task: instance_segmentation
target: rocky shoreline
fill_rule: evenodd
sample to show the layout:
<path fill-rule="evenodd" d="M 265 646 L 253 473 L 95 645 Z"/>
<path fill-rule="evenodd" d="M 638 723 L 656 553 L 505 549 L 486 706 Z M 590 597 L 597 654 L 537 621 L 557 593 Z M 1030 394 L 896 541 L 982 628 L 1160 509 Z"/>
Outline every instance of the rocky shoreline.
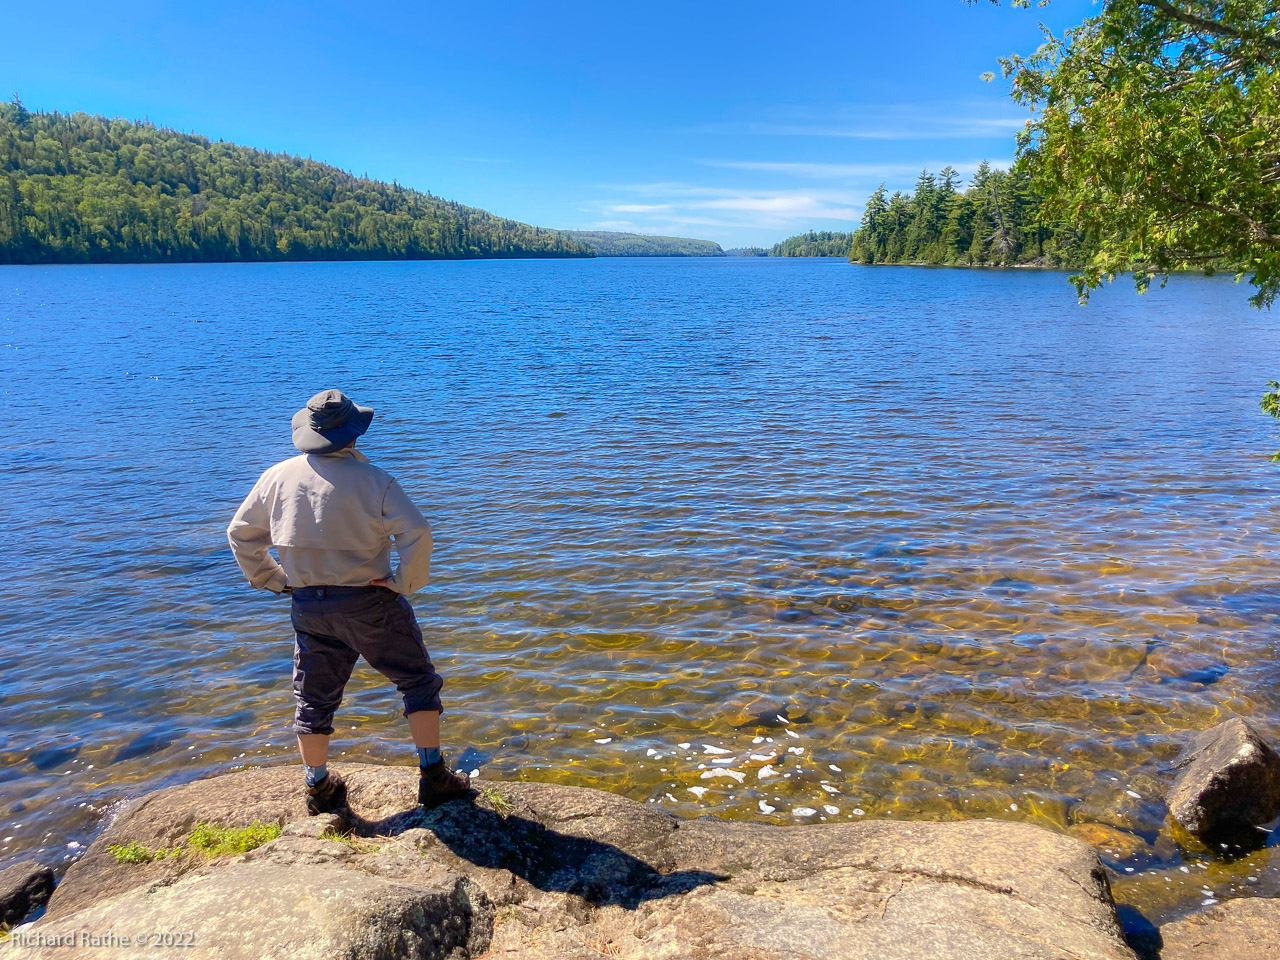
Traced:
<path fill-rule="evenodd" d="M 678 819 L 651 806 L 593 789 L 536 783 L 477 781 L 478 796 L 425 811 L 416 806 L 414 768 L 336 764 L 350 785 L 348 810 L 307 818 L 294 765 L 250 769 L 153 792 L 125 806 L 59 883 L 39 920 L 14 929 L 8 947 L 36 957 L 148 957 L 157 946 L 181 948 L 188 957 L 269 958 L 589 960 L 608 957 L 696 960 L 865 960 L 1046 958 L 1250 960 L 1280 956 L 1280 899 L 1231 900 L 1164 927 L 1125 935 L 1099 854 L 1079 840 L 1026 824 L 987 820 L 943 823 L 883 821 L 792 826 L 704 818 Z M 1184 756 L 1169 803 L 1176 819 L 1201 833 L 1225 830 L 1262 815 L 1280 794 L 1280 759 L 1241 721 L 1231 721 L 1198 737 Z M 0 902 L 13 918 L 42 903 L 53 880 L 48 871 L 20 865 L 0 874 Z M 213 824 L 251 838 L 239 848 L 196 847 L 191 837 Z"/>

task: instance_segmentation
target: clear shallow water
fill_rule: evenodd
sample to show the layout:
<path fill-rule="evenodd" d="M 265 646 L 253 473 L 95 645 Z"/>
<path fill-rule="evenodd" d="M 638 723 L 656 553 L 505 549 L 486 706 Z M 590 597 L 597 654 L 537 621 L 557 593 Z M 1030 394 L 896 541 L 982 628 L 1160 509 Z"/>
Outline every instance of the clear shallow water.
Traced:
<path fill-rule="evenodd" d="M 414 600 L 433 656 L 446 679 L 446 735 L 455 755 L 487 776 L 572 782 L 610 789 L 690 817 L 705 813 L 786 821 L 878 817 L 1001 817 L 1072 831 L 1108 849 L 1117 895 L 1159 916 L 1238 891 L 1280 894 L 1280 865 L 1269 849 L 1228 865 L 1179 847 L 1162 826 L 1165 766 L 1191 732 L 1235 712 L 1280 737 L 1276 562 L 1280 471 L 1264 457 L 1280 442 L 1256 404 L 1267 378 L 1280 371 L 1280 325 L 1228 280 L 1180 278 L 1142 299 L 1120 286 L 1079 308 L 1062 273 L 857 268 L 836 260 L 723 260 L 223 265 L 0 269 L 0 393 L 9 412 L 0 462 L 0 865 L 29 854 L 63 866 L 90 839 L 112 801 L 168 783 L 293 756 L 287 604 L 246 588 L 224 542 L 225 523 L 262 468 L 292 454 L 287 420 L 313 391 L 336 385 L 379 412 L 361 448 L 396 475 L 434 523 L 434 582 Z M 342 758 L 413 762 L 394 690 L 362 666 L 348 690 L 334 750 Z M 758 757 L 780 749 L 778 776 L 761 778 Z"/>

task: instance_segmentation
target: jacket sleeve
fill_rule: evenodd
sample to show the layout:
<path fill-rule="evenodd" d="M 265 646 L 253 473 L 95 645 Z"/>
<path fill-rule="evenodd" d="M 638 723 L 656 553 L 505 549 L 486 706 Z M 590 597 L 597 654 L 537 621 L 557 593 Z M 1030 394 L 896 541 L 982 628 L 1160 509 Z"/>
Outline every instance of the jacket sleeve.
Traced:
<path fill-rule="evenodd" d="M 263 482 L 261 478 L 238 509 L 227 529 L 228 540 L 236 560 L 245 576 L 253 587 L 279 593 L 287 584 L 287 574 L 269 551 L 272 545 L 269 520 Z"/>
<path fill-rule="evenodd" d="M 394 478 L 388 486 L 383 502 L 383 521 L 386 532 L 393 538 L 400 561 L 398 567 L 387 581 L 391 588 L 404 595 L 411 595 L 427 583 L 433 542 L 429 524 Z"/>

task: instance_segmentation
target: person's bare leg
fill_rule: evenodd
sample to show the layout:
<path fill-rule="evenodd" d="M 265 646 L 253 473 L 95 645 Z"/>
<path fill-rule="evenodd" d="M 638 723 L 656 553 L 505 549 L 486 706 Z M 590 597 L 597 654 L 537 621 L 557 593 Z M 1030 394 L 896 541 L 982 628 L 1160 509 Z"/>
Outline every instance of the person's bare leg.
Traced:
<path fill-rule="evenodd" d="M 326 764 L 330 737 L 324 734 L 297 734 L 297 740 L 300 754 L 304 764 L 311 767 L 319 767 Z"/>
<path fill-rule="evenodd" d="M 440 748 L 440 711 L 415 711 L 407 716 L 414 745 L 418 748 Z"/>

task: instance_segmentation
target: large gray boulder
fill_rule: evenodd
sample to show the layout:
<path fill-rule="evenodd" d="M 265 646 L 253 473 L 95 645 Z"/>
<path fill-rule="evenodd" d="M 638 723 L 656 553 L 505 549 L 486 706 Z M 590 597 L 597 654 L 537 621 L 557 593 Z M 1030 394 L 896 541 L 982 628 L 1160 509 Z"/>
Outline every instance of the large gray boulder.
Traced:
<path fill-rule="evenodd" d="M 1219 836 L 1235 835 L 1280 816 L 1280 756 L 1241 718 L 1232 718 L 1198 735 L 1174 762 L 1179 773 L 1167 796 L 1171 815 L 1193 835 L 1212 839 Z"/>
<path fill-rule="evenodd" d="M 1259 898 L 1228 901 L 1159 928 L 1163 944 L 1160 955 L 1161 960 L 1276 960 L 1280 955 L 1280 900 Z"/>
<path fill-rule="evenodd" d="M 591 789 L 533 783 L 484 783 L 476 801 L 453 801 L 427 813 L 416 807 L 413 767 L 338 766 L 349 785 L 350 811 L 343 825 L 354 837 L 338 841 L 301 813 L 296 770 L 289 766 L 246 771 L 153 793 L 127 808 L 68 872 L 43 918 L 23 934 L 53 936 L 83 930 L 194 933 L 188 958 L 466 958 L 476 956 L 554 960 L 608 956 L 679 960 L 1029 960 L 1130 960 L 1102 865 L 1086 844 L 1024 824 L 992 821 L 949 823 L 887 822 L 782 826 L 714 819 L 678 820 L 650 806 Z M 245 855 L 208 861 L 185 856 L 141 864 L 118 864 L 106 846 L 134 841 L 153 847 L 177 843 L 198 819 L 242 826 L 255 819 L 285 824 L 281 837 Z M 90 959 L 152 956 L 153 947 L 113 943 L 76 954 Z"/>
<path fill-rule="evenodd" d="M 34 861 L 22 861 L 0 872 L 0 924 L 11 926 L 20 922 L 32 912 L 45 904 L 54 888 L 54 875 L 51 869 Z"/>
<path fill-rule="evenodd" d="M 350 863 L 355 857 L 343 844 L 303 838 L 283 838 L 258 852 L 214 867 L 192 871 L 173 882 L 135 888 L 77 911 L 61 924 L 36 924 L 31 932 L 129 936 L 127 944 L 113 938 L 99 944 L 81 941 L 74 955 L 80 960 L 154 956 L 155 947 L 181 948 L 184 956 L 253 960 L 270 957 L 321 960 L 336 958 L 469 958 L 487 950 L 494 919 L 494 908 L 477 888 L 455 872 L 423 862 L 405 877 L 383 877 Z"/>

